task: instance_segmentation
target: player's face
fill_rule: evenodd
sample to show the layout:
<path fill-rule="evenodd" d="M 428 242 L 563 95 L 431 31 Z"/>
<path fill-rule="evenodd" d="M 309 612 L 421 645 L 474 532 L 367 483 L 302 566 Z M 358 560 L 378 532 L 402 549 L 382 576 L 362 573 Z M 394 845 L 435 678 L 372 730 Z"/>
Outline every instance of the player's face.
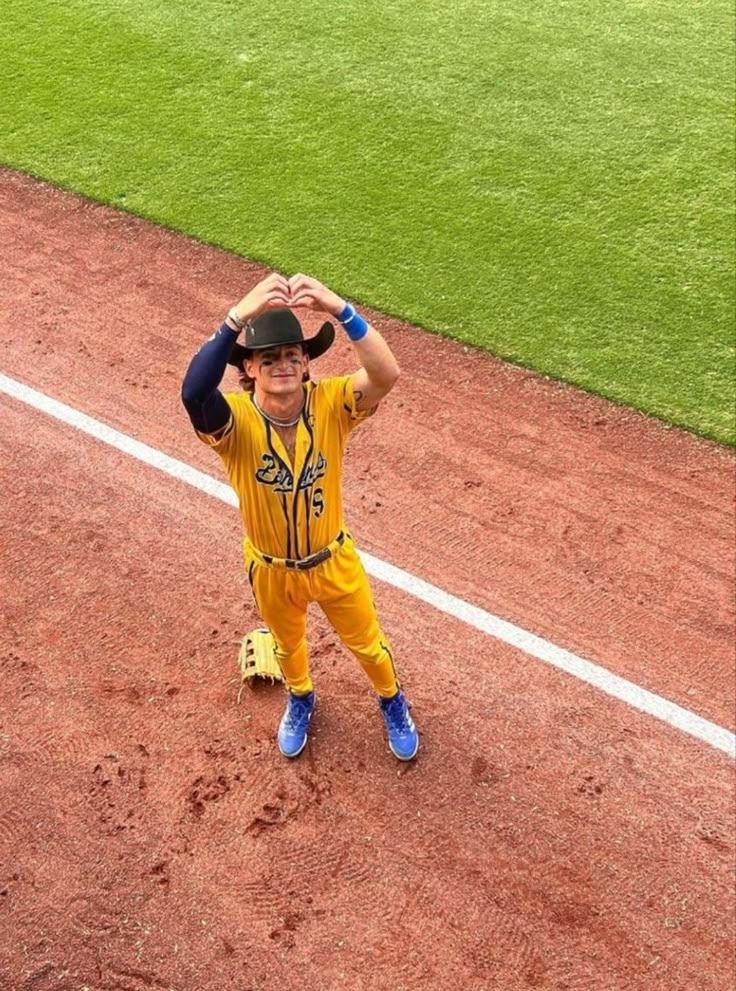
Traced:
<path fill-rule="evenodd" d="M 255 381 L 256 387 L 260 392 L 284 396 L 300 390 L 304 374 L 308 368 L 309 358 L 303 351 L 301 345 L 286 345 L 266 350 L 253 352 L 252 357 L 246 361 L 246 372 Z"/>

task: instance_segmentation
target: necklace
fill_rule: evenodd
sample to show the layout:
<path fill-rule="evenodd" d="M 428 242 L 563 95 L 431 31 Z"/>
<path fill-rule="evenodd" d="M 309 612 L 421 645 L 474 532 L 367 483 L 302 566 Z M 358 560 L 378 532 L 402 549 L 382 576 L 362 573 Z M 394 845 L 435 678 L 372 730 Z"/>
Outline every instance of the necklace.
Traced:
<path fill-rule="evenodd" d="M 284 420 L 271 416 L 262 409 L 254 394 L 253 396 L 253 403 L 264 418 L 274 426 L 285 428 L 295 426 L 300 419 L 304 408 L 304 399 L 297 414 L 292 420 Z"/>

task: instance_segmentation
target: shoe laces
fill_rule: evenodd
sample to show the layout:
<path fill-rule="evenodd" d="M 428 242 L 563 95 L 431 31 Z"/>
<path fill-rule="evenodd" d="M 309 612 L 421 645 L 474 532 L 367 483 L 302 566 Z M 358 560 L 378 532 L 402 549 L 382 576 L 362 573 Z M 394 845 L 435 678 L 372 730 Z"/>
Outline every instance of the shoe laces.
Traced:
<path fill-rule="evenodd" d="M 289 694 L 289 698 L 286 716 L 287 724 L 290 730 L 296 730 L 307 720 L 311 709 L 311 697 L 307 696 L 303 698 Z"/>
<path fill-rule="evenodd" d="M 408 706 L 403 696 L 399 693 L 394 698 L 383 704 L 382 708 L 393 728 L 400 733 L 405 733 L 409 732 L 408 712 Z"/>

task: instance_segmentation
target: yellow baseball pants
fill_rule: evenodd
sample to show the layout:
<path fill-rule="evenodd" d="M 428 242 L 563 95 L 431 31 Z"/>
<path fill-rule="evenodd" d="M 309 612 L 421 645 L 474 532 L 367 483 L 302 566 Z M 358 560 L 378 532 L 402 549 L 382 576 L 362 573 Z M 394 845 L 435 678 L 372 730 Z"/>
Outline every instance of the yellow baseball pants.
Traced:
<path fill-rule="evenodd" d="M 276 656 L 290 690 L 298 694 L 312 691 L 306 633 L 308 603 L 318 603 L 346 648 L 352 652 L 369 678 L 375 691 L 383 697 L 391 697 L 400 689 L 390 645 L 380 628 L 367 575 L 351 537 L 346 533 L 330 544 L 331 556 L 307 571 L 288 567 L 283 560 L 265 556 L 246 539 L 245 544 L 246 567 L 258 610 L 265 625 L 270 629 L 276 644 Z"/>

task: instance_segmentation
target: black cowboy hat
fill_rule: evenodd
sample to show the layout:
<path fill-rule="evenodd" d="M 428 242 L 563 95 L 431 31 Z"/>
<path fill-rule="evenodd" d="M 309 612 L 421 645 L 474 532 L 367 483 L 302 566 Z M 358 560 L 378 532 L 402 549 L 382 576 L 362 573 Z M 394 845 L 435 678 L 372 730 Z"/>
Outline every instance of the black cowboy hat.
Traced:
<path fill-rule="evenodd" d="M 229 364 L 240 367 L 253 351 L 293 344 L 301 344 L 305 353 L 311 358 L 316 358 L 323 354 L 332 345 L 335 335 L 333 323 L 325 322 L 315 336 L 305 340 L 300 322 L 289 308 L 279 308 L 263 313 L 246 326 L 244 345 L 234 343 L 228 360 Z"/>

